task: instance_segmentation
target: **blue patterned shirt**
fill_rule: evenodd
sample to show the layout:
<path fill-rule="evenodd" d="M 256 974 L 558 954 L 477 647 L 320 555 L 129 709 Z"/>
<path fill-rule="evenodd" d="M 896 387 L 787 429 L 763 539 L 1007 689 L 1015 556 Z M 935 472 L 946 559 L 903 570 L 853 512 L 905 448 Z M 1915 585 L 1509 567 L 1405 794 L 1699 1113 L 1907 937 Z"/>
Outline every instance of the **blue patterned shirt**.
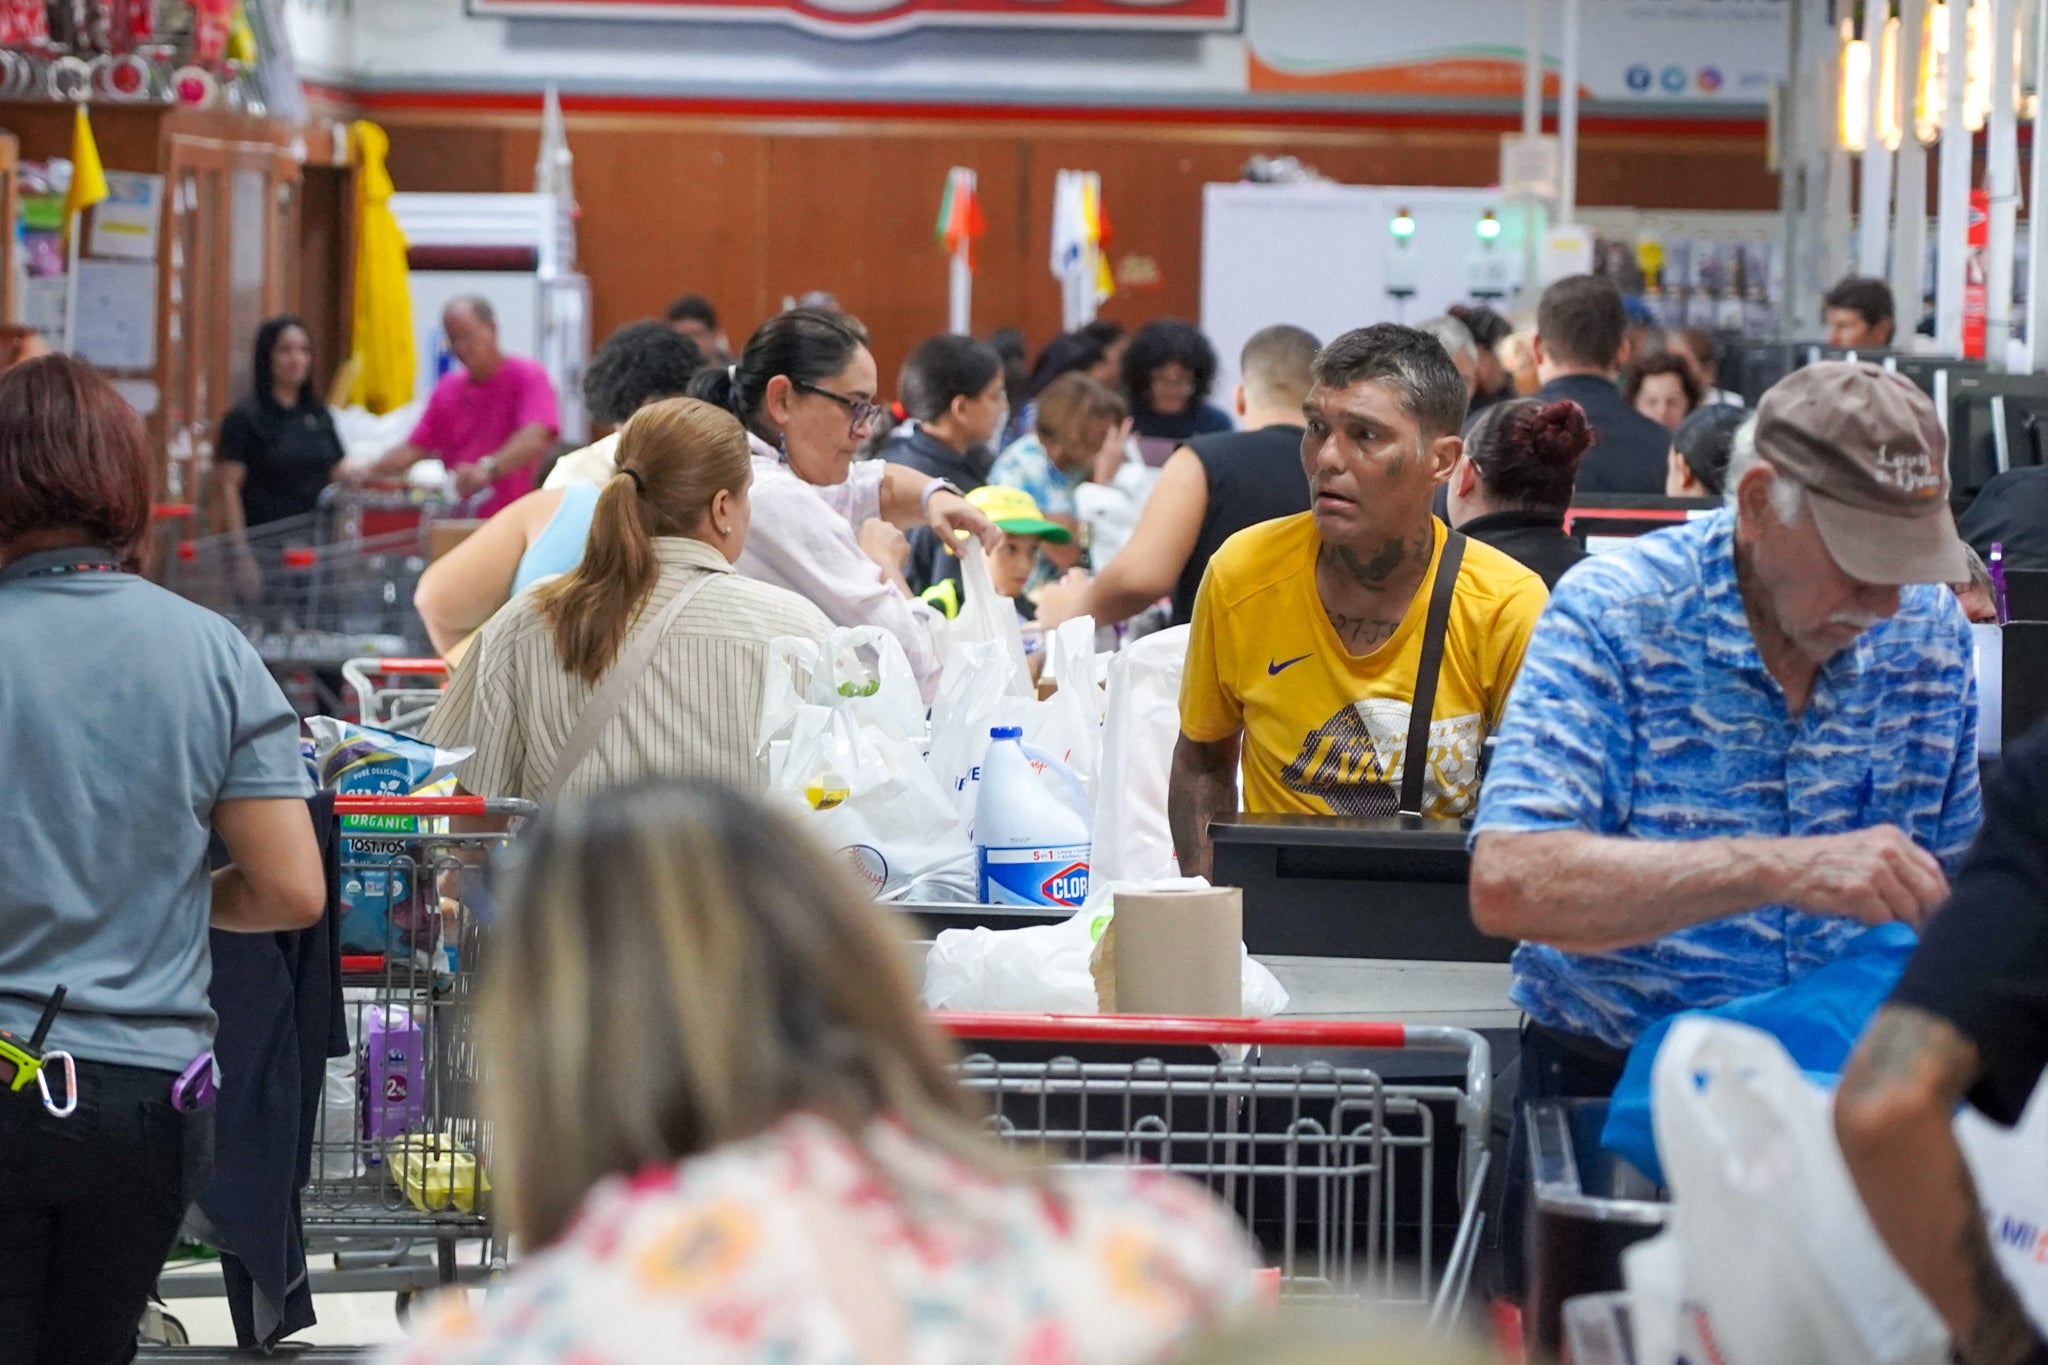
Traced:
<path fill-rule="evenodd" d="M 990 469 L 988 482 L 1021 489 L 1030 494 L 1047 516 L 1075 516 L 1073 482 L 1052 461 L 1040 437 L 1031 432 L 1007 446 Z"/>
<path fill-rule="evenodd" d="M 1028 432 L 1005 448 L 990 470 L 988 482 L 1021 489 L 1031 495 L 1044 515 L 1074 520 L 1077 516 L 1073 481 L 1054 464 L 1041 439 L 1035 432 Z M 1041 551 L 1027 584 L 1027 592 L 1059 577 L 1061 570 Z"/>
<path fill-rule="evenodd" d="M 1735 581 L 1732 514 L 1721 511 L 1583 563 L 1561 579 L 1533 635 L 1503 723 L 1472 833 L 1572 830 L 1645 839 L 1826 835 L 1891 823 L 1954 872 L 1981 820 L 1972 643 L 1965 617 L 1948 590 L 1935 584 L 1906 587 L 1896 616 L 1866 631 L 1820 670 L 1809 704 L 1796 720 L 1758 654 Z M 1864 925 L 1772 905 L 1677 932 L 1647 945 L 1588 955 L 1525 942 L 1514 955 L 1513 1001 L 1541 1024 L 1626 1048 L 1645 1027 L 1667 1016 L 1785 985 L 1833 959 Z"/>

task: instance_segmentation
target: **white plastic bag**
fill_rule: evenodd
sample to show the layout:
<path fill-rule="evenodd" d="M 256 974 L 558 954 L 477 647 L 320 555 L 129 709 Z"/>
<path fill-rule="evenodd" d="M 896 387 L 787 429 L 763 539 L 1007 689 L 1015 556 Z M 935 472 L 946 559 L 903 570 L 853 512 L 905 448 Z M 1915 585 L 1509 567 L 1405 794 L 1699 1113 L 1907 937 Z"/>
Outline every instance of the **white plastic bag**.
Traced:
<path fill-rule="evenodd" d="M 426 407 L 426 396 L 422 395 L 414 401 L 380 416 L 358 406 L 328 409 L 348 462 L 367 466 L 382 457 L 394 446 L 406 440 L 417 425 Z"/>
<path fill-rule="evenodd" d="M 848 709 L 861 723 L 881 726 L 893 739 L 920 740 L 925 732 L 925 709 L 918 685 L 900 641 L 880 627 L 835 628 L 821 642 L 799 637 L 778 637 L 770 642 L 765 656 L 761 729 L 757 752 L 764 751 L 772 741 L 787 738 L 799 710 L 806 705 Z"/>
<path fill-rule="evenodd" d="M 1972 1174 L 2000 1270 L 2013 1286 L 2036 1329 L 2048 1330 L 2048 1168 L 2042 1158 L 2048 1150 L 2048 1085 L 2037 1084 L 2019 1123 L 2007 1130 L 1970 1108 L 1962 1109 L 1953 1127 Z"/>
<path fill-rule="evenodd" d="M 1011 663 L 1001 642 L 986 641 L 950 648 L 933 705 L 929 765 L 971 834 L 980 765 L 987 752 L 993 727 L 1020 727 L 1026 745 L 1059 760 L 1079 779 L 1091 802 L 1097 797 L 1101 728 L 1097 687 L 1091 682 L 1094 665 L 1092 621 L 1080 618 L 1060 626 L 1050 642 L 1068 673 L 1083 680 L 1077 687 L 1062 687 L 1044 701 L 1013 691 Z"/>
<path fill-rule="evenodd" d="M 1026 742 L 1055 756 L 1079 778 L 1091 801 L 1095 800 L 1100 751 L 1102 719 L 1102 692 L 1095 682 L 1094 620 L 1086 616 L 1071 619 L 1055 629 L 1047 644 L 1049 671 L 1055 675 L 1056 691 L 1036 704 L 1032 719 L 1026 722 Z"/>
<path fill-rule="evenodd" d="M 1947 1336 L 1942 1323 L 1883 1247 L 1847 1172 L 1833 1133 L 1830 1096 L 1807 1079 L 1776 1039 L 1758 1029 L 1702 1016 L 1686 1016 L 1672 1026 L 1653 1071 L 1653 1120 L 1674 1202 L 1667 1232 L 1624 1256 L 1643 1362 L 1714 1359 L 1729 1365 L 1937 1365 L 1946 1358 Z"/>
<path fill-rule="evenodd" d="M 365 1014 L 378 1003 L 375 989 L 361 987 L 343 987 L 344 1015 L 349 1047 L 347 1055 L 326 1059 L 321 1110 L 317 1120 L 315 1137 L 317 1174 L 324 1179 L 347 1179 L 363 1174 L 365 1156 L 358 1070 Z"/>
<path fill-rule="evenodd" d="M 770 795 L 792 811 L 809 834 L 843 857 L 877 899 L 901 898 L 916 883 L 951 865 L 972 863 L 964 827 L 915 742 L 894 737 L 880 724 L 866 723 L 853 707 L 802 706 L 792 722 L 786 755 L 770 783 Z"/>
<path fill-rule="evenodd" d="M 1179 734 L 1179 695 L 1190 629 L 1184 625 L 1143 638 L 1111 657 L 1101 740 L 1090 874 L 1102 882 L 1170 878 L 1179 872 L 1168 816 L 1168 792 L 1173 750 Z"/>
<path fill-rule="evenodd" d="M 1099 1010 L 1089 962 L 1093 947 L 1109 918 L 1084 909 L 1061 923 L 1006 930 L 941 930 L 927 956 L 921 998 L 930 1009 L 1093 1014 Z"/>
<path fill-rule="evenodd" d="M 1001 726 L 1027 727 L 1037 707 L 1034 697 L 1011 690 L 1012 669 L 1001 643 L 986 641 L 949 647 L 933 707 L 928 763 L 936 779 L 952 803 L 963 827 L 971 830 L 979 768 L 990 744 L 990 729 Z"/>
<path fill-rule="evenodd" d="M 959 544 L 958 553 L 962 571 L 962 601 L 954 619 L 941 623 L 942 660 L 957 646 L 989 642 L 999 643 L 1012 671 L 1006 686 L 1020 696 L 1036 695 L 1022 643 L 1022 627 L 1013 602 L 996 591 L 980 541 L 971 538 Z"/>
<path fill-rule="evenodd" d="M 1144 507 L 1158 481 L 1161 471 L 1145 463 L 1135 437 L 1126 443 L 1125 456 L 1108 485 L 1088 480 L 1074 487 L 1076 518 L 1086 530 L 1093 562 L 1099 565 L 1111 562 L 1131 538 Z"/>
<path fill-rule="evenodd" d="M 928 1009 L 1095 1014 L 1100 1006 L 1089 958 L 1113 916 L 1115 894 L 1138 890 L 1181 890 L 1208 887 L 1201 878 L 1172 878 L 1148 882 L 1094 883 L 1081 911 L 1061 923 L 1010 930 L 942 930 L 928 953 L 921 996 Z M 1269 1017 L 1285 1010 L 1289 996 L 1267 967 L 1251 958 L 1240 943 L 1242 1008 L 1245 1017 Z"/>

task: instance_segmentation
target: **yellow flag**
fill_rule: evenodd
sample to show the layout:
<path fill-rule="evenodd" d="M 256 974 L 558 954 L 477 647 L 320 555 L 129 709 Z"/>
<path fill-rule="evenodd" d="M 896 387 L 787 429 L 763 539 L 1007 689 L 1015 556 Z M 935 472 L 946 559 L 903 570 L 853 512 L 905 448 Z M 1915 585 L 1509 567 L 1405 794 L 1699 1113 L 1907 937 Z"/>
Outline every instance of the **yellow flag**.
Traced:
<path fill-rule="evenodd" d="M 86 110 L 82 105 L 76 108 L 71 154 L 73 173 L 65 204 L 66 230 L 79 212 L 107 198 L 109 189 Z"/>

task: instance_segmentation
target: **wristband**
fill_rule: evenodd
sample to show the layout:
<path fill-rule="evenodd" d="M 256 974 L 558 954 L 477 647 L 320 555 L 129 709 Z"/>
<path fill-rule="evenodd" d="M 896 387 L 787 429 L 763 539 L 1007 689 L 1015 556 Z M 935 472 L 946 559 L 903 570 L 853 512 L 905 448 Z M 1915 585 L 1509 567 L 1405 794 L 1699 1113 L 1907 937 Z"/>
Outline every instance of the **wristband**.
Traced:
<path fill-rule="evenodd" d="M 945 491 L 964 498 L 965 494 L 952 482 L 942 479 L 933 479 L 920 494 L 920 514 L 929 519 L 929 502 L 936 492 Z"/>

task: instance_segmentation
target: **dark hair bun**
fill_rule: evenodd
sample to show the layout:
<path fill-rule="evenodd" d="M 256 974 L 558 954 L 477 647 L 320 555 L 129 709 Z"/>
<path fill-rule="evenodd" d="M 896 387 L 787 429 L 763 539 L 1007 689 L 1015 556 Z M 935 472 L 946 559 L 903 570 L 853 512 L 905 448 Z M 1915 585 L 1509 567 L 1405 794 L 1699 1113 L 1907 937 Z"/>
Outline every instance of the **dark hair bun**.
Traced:
<path fill-rule="evenodd" d="M 1516 435 L 1531 459 L 1551 468 L 1574 469 L 1585 453 L 1595 443 L 1595 435 L 1581 407 L 1572 400 L 1557 400 L 1528 413 Z"/>

